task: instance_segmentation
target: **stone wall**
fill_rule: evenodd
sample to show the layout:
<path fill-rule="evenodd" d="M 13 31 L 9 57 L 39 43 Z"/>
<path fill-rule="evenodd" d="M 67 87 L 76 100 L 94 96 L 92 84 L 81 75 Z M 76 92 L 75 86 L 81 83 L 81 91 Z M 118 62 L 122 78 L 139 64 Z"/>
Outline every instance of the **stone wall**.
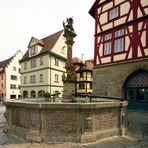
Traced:
<path fill-rule="evenodd" d="M 140 140 L 142 140 L 148 138 L 148 111 L 138 110 L 128 110 L 128 123 L 129 121 L 128 134 L 129 136 L 134 137 Z"/>
<path fill-rule="evenodd" d="M 148 59 L 144 59 L 146 60 L 141 60 L 137 61 L 114 64 L 105 66 L 95 67 L 93 71 L 93 81 L 94 79 L 93 88 L 93 94 L 95 95 L 106 96 L 120 98 L 124 97 L 124 92 L 123 87 L 124 83 L 128 76 L 134 72 L 135 71 L 140 69 L 147 70 L 148 70 Z"/>
<path fill-rule="evenodd" d="M 127 112 L 127 102 L 122 102 L 86 103 L 64 103 L 60 104 L 52 103 L 38 103 L 19 101 L 12 102 L 8 101 L 10 102 L 5 102 L 6 108 L 6 118 L 7 122 L 6 126 L 6 130 L 9 134 L 13 134 L 26 139 L 30 141 L 41 142 L 50 142 L 54 143 L 59 142 L 80 142 L 84 143 L 89 142 L 93 142 L 99 139 L 117 135 L 122 135 L 126 134 Z"/>

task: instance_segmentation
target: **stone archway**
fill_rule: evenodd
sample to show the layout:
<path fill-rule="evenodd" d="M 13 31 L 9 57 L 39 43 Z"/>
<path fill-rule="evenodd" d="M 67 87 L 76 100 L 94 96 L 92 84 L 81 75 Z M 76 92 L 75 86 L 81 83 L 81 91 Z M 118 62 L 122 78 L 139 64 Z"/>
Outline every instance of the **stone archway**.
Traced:
<path fill-rule="evenodd" d="M 41 90 L 38 92 L 38 98 L 43 98 L 44 96 L 45 91 Z"/>
<path fill-rule="evenodd" d="M 30 94 L 31 98 L 36 98 L 36 93 L 33 89 Z"/>
<path fill-rule="evenodd" d="M 140 69 L 141 70 L 138 70 L 134 72 L 130 75 L 127 78 L 124 84 L 124 91 L 125 93 L 124 92 L 125 98 L 126 98 L 130 100 L 146 101 L 148 101 L 147 97 L 148 99 L 148 71 Z"/>
<path fill-rule="evenodd" d="M 28 91 L 23 91 L 23 98 L 28 98 Z"/>

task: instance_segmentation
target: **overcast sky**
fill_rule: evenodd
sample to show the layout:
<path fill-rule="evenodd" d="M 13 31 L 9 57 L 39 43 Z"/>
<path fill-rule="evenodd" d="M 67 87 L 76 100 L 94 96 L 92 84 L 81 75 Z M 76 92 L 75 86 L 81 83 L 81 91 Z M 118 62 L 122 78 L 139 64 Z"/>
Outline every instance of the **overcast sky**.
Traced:
<path fill-rule="evenodd" d="M 95 0 L 0 0 L 0 61 L 8 58 L 15 54 L 17 50 L 21 50 L 24 54 L 25 53 L 30 40 L 32 36 L 37 37 L 35 38 L 41 39 L 51 34 L 63 29 L 62 22 L 66 20 L 67 17 L 73 16 L 74 22 L 74 28 L 77 35 L 75 39 L 75 43 L 73 47 L 73 56 L 77 56 L 81 57 L 82 54 L 84 54 L 84 59 L 88 59 L 93 58 L 94 48 L 94 36 L 95 27 L 94 29 L 95 24 L 94 19 L 90 16 L 88 12 Z"/>

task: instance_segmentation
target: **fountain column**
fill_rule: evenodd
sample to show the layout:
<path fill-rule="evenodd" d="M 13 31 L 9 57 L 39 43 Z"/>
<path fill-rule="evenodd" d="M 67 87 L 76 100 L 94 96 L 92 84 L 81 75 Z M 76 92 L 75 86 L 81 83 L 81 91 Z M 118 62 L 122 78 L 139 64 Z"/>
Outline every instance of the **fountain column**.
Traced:
<path fill-rule="evenodd" d="M 67 46 L 67 54 L 66 71 L 66 76 L 63 78 L 64 86 L 63 99 L 68 101 L 72 101 L 73 98 L 72 93 L 75 93 L 75 72 L 73 67 L 72 52 L 72 48 L 74 43 L 74 39 L 76 36 L 76 34 L 73 28 L 73 19 L 71 18 L 67 18 L 66 22 L 67 23 L 63 22 L 64 31 L 64 35 L 62 35 L 66 38 L 66 42 L 65 42 Z"/>

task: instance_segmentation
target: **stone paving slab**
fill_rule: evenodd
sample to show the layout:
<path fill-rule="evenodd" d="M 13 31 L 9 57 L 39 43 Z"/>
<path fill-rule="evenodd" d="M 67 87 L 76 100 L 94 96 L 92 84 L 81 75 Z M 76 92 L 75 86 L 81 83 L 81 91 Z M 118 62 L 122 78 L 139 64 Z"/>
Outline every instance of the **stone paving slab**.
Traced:
<path fill-rule="evenodd" d="M 32 143 L 25 141 L 24 140 L 11 135 L 1 134 L 0 137 L 0 148 L 148 148 L 148 141 L 137 141 L 132 139 L 128 137 L 114 137 L 101 140 L 94 143 L 83 144 L 75 143 L 68 143 L 58 144 L 40 143 Z"/>

